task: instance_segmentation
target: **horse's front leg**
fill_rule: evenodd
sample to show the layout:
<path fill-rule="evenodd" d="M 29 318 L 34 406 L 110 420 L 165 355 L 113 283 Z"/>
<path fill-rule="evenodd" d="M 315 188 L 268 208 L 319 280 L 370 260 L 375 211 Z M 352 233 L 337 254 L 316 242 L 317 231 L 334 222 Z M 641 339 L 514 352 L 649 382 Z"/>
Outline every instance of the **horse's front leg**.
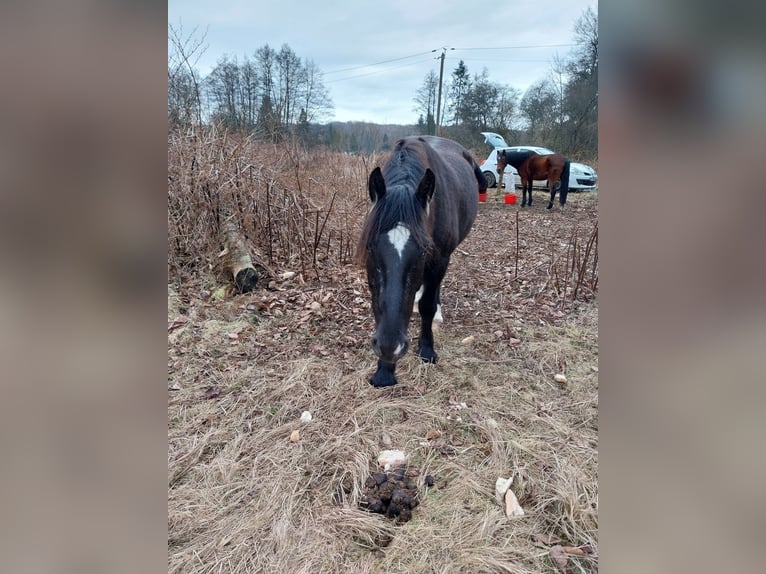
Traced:
<path fill-rule="evenodd" d="M 377 370 L 369 382 L 374 387 L 385 387 L 394 385 L 398 382 L 394 374 L 396 363 L 390 363 L 378 360 L 378 366 Z"/>
<path fill-rule="evenodd" d="M 421 332 L 417 351 L 417 355 L 425 362 L 430 363 L 437 363 L 438 356 L 434 349 L 433 330 L 433 320 L 438 307 L 438 298 L 437 293 L 434 289 L 426 287 L 423 295 L 418 304 L 418 308 L 421 319 Z"/>
<path fill-rule="evenodd" d="M 418 347 L 417 354 L 424 362 L 433 363 L 437 362 L 438 356 L 434 349 L 433 329 L 432 328 L 434 317 L 438 313 L 438 320 L 441 320 L 439 305 L 440 301 L 440 284 L 446 271 L 447 263 L 439 265 L 436 269 L 432 271 L 434 279 L 425 281 L 423 295 L 418 304 L 418 308 L 421 319 L 421 333 Z"/>

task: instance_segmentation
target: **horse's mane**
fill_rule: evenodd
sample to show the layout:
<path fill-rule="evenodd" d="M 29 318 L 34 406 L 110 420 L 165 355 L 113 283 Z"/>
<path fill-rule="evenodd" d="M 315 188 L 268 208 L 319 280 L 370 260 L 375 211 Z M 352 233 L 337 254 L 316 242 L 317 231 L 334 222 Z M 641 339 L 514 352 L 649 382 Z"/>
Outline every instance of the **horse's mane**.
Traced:
<path fill-rule="evenodd" d="M 423 220 L 424 211 L 415 196 L 418 185 L 428 166 L 427 145 L 423 140 L 399 140 L 392 154 L 382 170 L 386 186 L 386 192 L 382 199 L 377 200 L 368 214 L 361 232 L 357 248 L 356 259 L 359 264 L 364 264 L 367 250 L 371 249 L 382 234 L 386 233 L 401 223 L 409 229 L 411 236 L 421 249 L 430 249 L 430 236 Z"/>
<path fill-rule="evenodd" d="M 505 159 L 508 164 L 513 166 L 514 168 L 519 169 L 520 165 L 530 157 L 539 155 L 537 153 L 531 150 L 520 150 L 518 151 L 502 150 L 502 155 Z"/>

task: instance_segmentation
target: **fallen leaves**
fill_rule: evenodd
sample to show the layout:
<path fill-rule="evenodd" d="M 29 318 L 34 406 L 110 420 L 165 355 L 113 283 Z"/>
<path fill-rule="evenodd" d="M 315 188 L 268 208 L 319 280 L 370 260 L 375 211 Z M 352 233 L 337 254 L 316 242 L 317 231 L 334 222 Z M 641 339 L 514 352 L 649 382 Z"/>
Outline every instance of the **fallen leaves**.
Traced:
<path fill-rule="evenodd" d="M 176 317 L 173 321 L 168 323 L 168 333 L 172 332 L 172 331 L 181 327 L 188 323 L 188 319 L 184 317 Z"/>
<path fill-rule="evenodd" d="M 436 429 L 429 429 L 426 434 L 426 440 L 432 440 L 438 438 L 442 435 L 441 431 L 440 431 Z"/>
<path fill-rule="evenodd" d="M 563 540 L 559 537 L 555 535 L 551 534 L 543 534 L 537 533 L 532 535 L 533 543 L 537 546 L 548 546 L 560 544 Z"/>
<path fill-rule="evenodd" d="M 569 574 L 568 565 L 568 555 L 564 551 L 562 546 L 557 545 L 550 548 L 549 553 L 551 559 L 556 567 L 564 574 Z"/>
<path fill-rule="evenodd" d="M 535 546 L 542 547 L 549 547 L 549 555 L 554 565 L 564 574 L 568 574 L 572 571 L 569 567 L 569 556 L 576 557 L 592 558 L 594 551 L 592 547 L 588 545 L 575 546 L 563 545 L 563 540 L 559 537 L 553 534 L 545 534 L 537 533 L 532 535 L 532 541 Z"/>

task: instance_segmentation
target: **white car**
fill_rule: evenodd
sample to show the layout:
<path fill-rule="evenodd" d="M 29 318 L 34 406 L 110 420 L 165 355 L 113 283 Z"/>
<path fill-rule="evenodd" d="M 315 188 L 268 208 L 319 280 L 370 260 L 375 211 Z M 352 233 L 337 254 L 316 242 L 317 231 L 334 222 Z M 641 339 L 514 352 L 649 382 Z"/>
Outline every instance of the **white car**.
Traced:
<path fill-rule="evenodd" d="M 498 149 L 506 149 L 512 151 L 530 150 L 542 155 L 547 155 L 556 153 L 546 148 L 535 146 L 508 146 L 503 137 L 493 132 L 480 132 L 485 138 L 485 143 L 494 147 L 486 159 L 481 162 L 480 166 L 490 188 L 495 187 L 497 183 L 497 162 L 496 158 Z M 591 191 L 597 189 L 597 175 L 594 169 L 582 163 L 571 161 L 570 168 L 569 191 Z M 521 187 L 521 181 L 516 169 L 508 165 L 504 171 L 504 183 L 510 181 L 511 176 L 515 187 Z M 547 188 L 547 182 L 535 180 L 532 187 Z"/>

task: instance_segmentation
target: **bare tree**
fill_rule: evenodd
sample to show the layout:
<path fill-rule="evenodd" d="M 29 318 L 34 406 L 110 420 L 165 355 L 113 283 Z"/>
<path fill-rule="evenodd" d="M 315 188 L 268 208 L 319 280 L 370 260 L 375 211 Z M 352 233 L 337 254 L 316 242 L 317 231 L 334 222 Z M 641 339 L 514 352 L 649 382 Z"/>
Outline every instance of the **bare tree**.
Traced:
<path fill-rule="evenodd" d="M 275 112 L 273 103 L 277 98 L 275 82 L 276 59 L 277 53 L 266 44 L 256 51 L 255 57 L 258 74 L 258 83 L 260 100 L 256 125 L 261 134 L 267 135 L 273 139 L 277 137 L 279 120 Z"/>
<path fill-rule="evenodd" d="M 241 116 L 238 96 L 241 92 L 240 79 L 240 70 L 236 60 L 232 60 L 225 54 L 210 74 L 206 77 L 205 82 L 211 103 L 214 107 L 212 114 L 213 119 L 229 129 L 236 130 L 242 127 Z"/>
<path fill-rule="evenodd" d="M 554 112 L 556 108 L 556 97 L 555 90 L 549 79 L 543 79 L 534 83 L 528 88 L 520 102 L 520 111 L 527 124 L 526 137 L 531 142 L 538 142 L 542 145 L 546 145 L 554 127 Z"/>
<path fill-rule="evenodd" d="M 438 87 L 439 80 L 435 71 L 431 70 L 426 75 L 422 85 L 417 92 L 414 100 L 416 105 L 413 109 L 420 114 L 424 126 L 428 134 L 435 134 L 435 117 Z"/>
<path fill-rule="evenodd" d="M 497 94 L 495 107 L 490 117 L 490 124 L 495 131 L 504 132 L 509 132 L 518 113 L 519 91 L 509 86 L 497 85 Z"/>
<path fill-rule="evenodd" d="M 239 104 L 241 109 L 242 125 L 245 129 L 251 130 L 255 127 L 259 100 L 258 95 L 258 74 L 256 66 L 249 58 L 245 57 L 245 60 L 239 69 L 240 75 L 240 85 Z"/>
<path fill-rule="evenodd" d="M 181 24 L 178 28 L 168 24 L 168 109 L 170 125 L 202 125 L 202 96 L 200 86 L 200 81 L 196 66 L 199 60 L 206 50 L 206 32 L 198 36 L 198 31 L 196 27 L 186 36 Z"/>
<path fill-rule="evenodd" d="M 313 60 L 306 60 L 304 66 L 304 73 L 302 77 L 303 85 L 301 86 L 302 106 L 305 111 L 307 122 L 312 123 L 324 118 L 331 114 L 334 107 L 332 100 L 327 89 L 322 80 L 322 72 L 316 65 Z"/>
<path fill-rule="evenodd" d="M 298 87 L 303 81 L 304 70 L 300 59 L 287 44 L 283 44 L 276 58 L 278 73 L 278 89 L 279 97 L 277 101 L 276 109 L 282 125 L 288 125 L 296 123 L 298 114 Z"/>
<path fill-rule="evenodd" d="M 596 14 L 589 6 L 576 23 L 574 31 L 578 45 L 567 67 L 571 79 L 566 86 L 565 103 L 565 110 L 569 117 L 571 126 L 568 143 L 572 152 L 591 157 L 596 157 L 598 152 L 598 19 Z"/>
<path fill-rule="evenodd" d="M 500 99 L 501 89 L 500 85 L 490 81 L 488 71 L 485 67 L 480 75 L 475 73 L 472 83 L 472 87 L 464 96 L 460 114 L 465 124 L 473 128 L 477 131 L 496 127 L 494 123 L 497 116 L 496 112 Z"/>

